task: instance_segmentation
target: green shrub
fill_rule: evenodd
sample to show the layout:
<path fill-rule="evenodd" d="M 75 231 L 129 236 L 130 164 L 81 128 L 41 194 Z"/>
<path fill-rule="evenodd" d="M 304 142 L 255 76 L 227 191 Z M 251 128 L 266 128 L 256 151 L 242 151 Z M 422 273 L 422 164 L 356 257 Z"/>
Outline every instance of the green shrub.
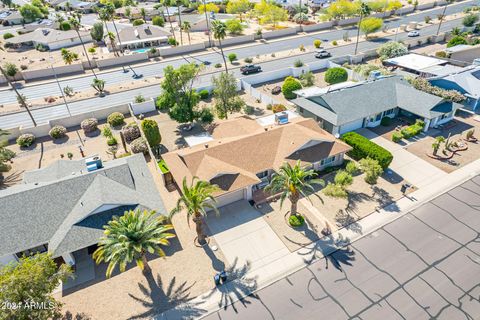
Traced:
<path fill-rule="evenodd" d="M 200 99 L 204 100 L 208 99 L 210 94 L 208 90 L 206 89 L 204 89 L 199 92 Z"/>
<path fill-rule="evenodd" d="M 118 144 L 117 140 L 114 136 L 110 136 L 107 140 L 107 145 L 110 146 L 114 146 Z"/>
<path fill-rule="evenodd" d="M 134 153 L 145 153 L 149 150 L 148 149 L 145 139 L 142 137 L 140 137 L 136 139 L 130 144 L 131 151 Z"/>
<path fill-rule="evenodd" d="M 151 147 L 155 147 L 161 143 L 161 137 L 157 122 L 155 120 L 147 119 L 146 119 L 141 122 L 141 127 L 144 134 L 148 142 Z"/>
<path fill-rule="evenodd" d="M 65 137 L 67 131 L 65 127 L 59 125 L 55 125 L 49 132 L 49 136 L 54 139 L 57 139 Z"/>
<path fill-rule="evenodd" d="M 342 135 L 341 139 L 346 143 L 350 145 L 353 149 L 347 153 L 349 156 L 356 160 L 358 160 L 369 157 L 378 161 L 382 168 L 387 169 L 393 159 L 393 155 L 387 150 L 380 146 L 357 133 L 353 132 L 349 132 Z"/>
<path fill-rule="evenodd" d="M 291 215 L 288 220 L 290 225 L 293 227 L 299 227 L 303 225 L 304 223 L 304 218 L 303 216 L 298 214 L 299 215 Z"/>
<path fill-rule="evenodd" d="M 156 26 L 163 27 L 165 23 L 164 19 L 162 18 L 164 17 L 158 16 L 154 16 L 152 20 L 152 24 Z"/>
<path fill-rule="evenodd" d="M 200 115 L 200 119 L 203 123 L 207 124 L 212 123 L 214 119 L 214 115 L 210 108 L 203 108 Z"/>
<path fill-rule="evenodd" d="M 140 137 L 141 135 L 140 130 L 136 122 L 132 122 L 123 127 L 122 129 L 122 133 L 124 137 L 127 142 L 130 142 Z"/>
<path fill-rule="evenodd" d="M 332 45 L 337 46 L 338 44 L 336 40 L 334 40 L 333 42 L 332 40 Z"/>
<path fill-rule="evenodd" d="M 217 63 L 213 66 L 216 68 L 221 68 L 222 66 L 222 64 L 221 63 Z"/>
<path fill-rule="evenodd" d="M 314 40 L 313 43 L 314 47 L 318 49 L 318 47 L 319 49 L 322 43 L 322 41 L 318 39 Z"/>
<path fill-rule="evenodd" d="M 16 140 L 16 143 L 21 147 L 28 147 L 32 145 L 35 142 L 36 136 L 30 133 L 20 135 Z"/>
<path fill-rule="evenodd" d="M 282 104 L 274 104 L 271 109 L 273 113 L 277 113 L 280 112 L 285 111 L 288 109 Z"/>
<path fill-rule="evenodd" d="M 243 31 L 244 27 L 240 21 L 241 20 L 235 19 L 230 19 L 225 22 L 227 30 L 230 34 L 241 34 Z"/>
<path fill-rule="evenodd" d="M 335 67 L 327 70 L 324 77 L 325 81 L 330 85 L 339 83 L 347 81 L 348 77 L 348 71 L 343 68 L 339 67 Z"/>
<path fill-rule="evenodd" d="M 329 182 L 325 188 L 321 191 L 327 196 L 335 198 L 347 198 L 348 194 L 346 190 L 341 185 Z"/>
<path fill-rule="evenodd" d="M 383 169 L 378 162 L 378 161 L 370 158 L 366 158 L 359 161 L 360 166 L 361 170 L 365 173 L 365 181 L 370 184 L 376 184 L 377 182 L 378 177 L 383 173 Z"/>
<path fill-rule="evenodd" d="M 358 173 L 359 169 L 357 165 L 354 161 L 349 161 L 347 164 L 345 169 L 347 173 L 351 174 L 349 175 L 354 175 Z"/>
<path fill-rule="evenodd" d="M 464 37 L 460 36 L 454 36 L 452 39 L 451 38 L 447 44 L 447 48 L 453 47 L 457 45 L 464 44 L 468 44 L 467 40 Z"/>
<path fill-rule="evenodd" d="M 169 172 L 170 172 L 166 163 L 164 159 L 162 159 L 157 162 L 159 169 L 160 167 L 161 172 L 165 174 Z"/>
<path fill-rule="evenodd" d="M 247 63 L 252 63 L 253 62 L 253 58 L 248 57 L 244 59 L 244 62 Z"/>
<path fill-rule="evenodd" d="M 98 120 L 95 118 L 90 118 L 83 120 L 81 123 L 81 127 L 85 133 L 90 133 L 96 131 L 98 127 Z"/>
<path fill-rule="evenodd" d="M 475 14 L 468 14 L 468 15 L 464 17 L 462 22 L 465 27 L 472 27 L 479 19 L 477 15 Z"/>
<path fill-rule="evenodd" d="M 63 31 L 67 31 L 71 30 L 71 26 L 69 22 L 68 21 L 64 21 L 59 24 L 59 29 Z"/>
<path fill-rule="evenodd" d="M 389 117 L 383 117 L 381 120 L 381 125 L 383 126 L 387 126 L 391 125 L 392 119 Z"/>
<path fill-rule="evenodd" d="M 296 94 L 292 92 L 302 88 L 300 81 L 295 78 L 291 76 L 290 76 L 285 79 L 283 84 L 282 87 L 282 94 L 283 92 L 285 98 L 288 99 L 292 99 L 296 98 Z"/>
<path fill-rule="evenodd" d="M 248 105 L 244 105 L 243 107 L 243 111 L 245 114 L 250 115 L 254 114 L 255 110 L 253 106 Z"/>
<path fill-rule="evenodd" d="M 119 126 L 124 124 L 124 116 L 122 113 L 118 112 L 114 112 L 108 116 L 107 120 L 108 124 L 112 126 L 113 127 Z"/>
<path fill-rule="evenodd" d="M 176 46 L 178 45 L 178 41 L 175 40 L 175 38 L 171 37 L 169 38 L 168 39 L 168 44 L 172 46 Z"/>
<path fill-rule="evenodd" d="M 233 61 L 237 60 L 237 55 L 234 53 L 229 53 L 227 57 L 231 64 L 232 62 L 233 64 Z"/>
<path fill-rule="evenodd" d="M 145 24 L 145 21 L 142 19 L 138 19 L 134 20 L 132 24 L 133 26 L 137 26 Z"/>
<path fill-rule="evenodd" d="M 298 59 L 294 61 L 294 67 L 297 67 L 298 68 L 303 66 L 304 64 L 302 60 Z"/>
<path fill-rule="evenodd" d="M 425 124 L 423 121 L 419 120 L 417 120 L 415 124 L 409 126 L 401 130 L 401 134 L 403 138 L 408 139 L 421 133 L 425 125 Z"/>
<path fill-rule="evenodd" d="M 447 53 L 444 51 L 439 51 L 435 53 L 435 56 L 441 58 L 445 58 L 447 57 Z"/>
<path fill-rule="evenodd" d="M 7 40 L 8 39 L 12 38 L 15 36 L 11 33 L 8 32 L 3 35 L 3 39 Z"/>
<path fill-rule="evenodd" d="M 334 178 L 334 180 L 335 184 L 345 187 L 352 184 L 353 182 L 353 178 L 351 174 L 344 170 L 339 170 L 336 174 Z"/>
<path fill-rule="evenodd" d="M 401 141 L 403 137 L 402 134 L 398 132 L 394 132 L 392 135 L 392 141 L 396 143 L 400 142 Z"/>

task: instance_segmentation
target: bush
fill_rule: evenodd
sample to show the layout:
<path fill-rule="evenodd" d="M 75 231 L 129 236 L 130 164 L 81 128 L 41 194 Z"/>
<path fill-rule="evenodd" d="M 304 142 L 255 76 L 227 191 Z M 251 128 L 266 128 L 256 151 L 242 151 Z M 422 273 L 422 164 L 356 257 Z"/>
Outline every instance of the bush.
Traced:
<path fill-rule="evenodd" d="M 200 119 L 203 123 L 208 124 L 212 123 L 214 119 L 214 117 L 213 113 L 210 108 L 203 108 L 200 115 Z"/>
<path fill-rule="evenodd" d="M 68 21 L 64 21 L 60 23 L 59 28 L 59 29 L 63 31 L 67 31 L 71 30 L 71 26 L 69 22 Z"/>
<path fill-rule="evenodd" d="M 358 173 L 359 169 L 357 165 L 354 161 L 349 161 L 347 164 L 345 169 L 347 173 L 351 174 L 349 175 L 354 175 Z"/>
<path fill-rule="evenodd" d="M 378 161 L 370 158 L 366 158 L 359 161 L 360 166 L 361 170 L 365 173 L 365 182 L 369 183 L 370 184 L 376 184 L 377 182 L 378 177 L 383 173 L 383 168 L 379 165 Z"/>
<path fill-rule="evenodd" d="M 314 47 L 318 49 L 319 48 L 321 47 L 322 41 L 318 39 L 314 40 L 313 43 Z"/>
<path fill-rule="evenodd" d="M 122 132 L 122 133 L 124 137 L 127 142 L 130 142 L 140 137 L 141 135 L 140 130 L 136 122 L 132 122 L 123 127 Z"/>
<path fill-rule="evenodd" d="M 299 227 L 303 225 L 304 223 L 304 218 L 303 216 L 298 214 L 299 215 L 290 215 L 289 219 L 288 217 L 288 221 L 290 225 L 290 226 L 295 227 Z"/>
<path fill-rule="evenodd" d="M 175 38 L 171 37 L 169 38 L 168 39 L 168 44 L 172 46 L 176 46 L 178 45 L 178 41 L 175 40 Z"/>
<path fill-rule="evenodd" d="M 114 136 L 110 136 L 107 140 L 107 145 L 110 146 L 114 146 L 118 144 L 117 140 Z"/>
<path fill-rule="evenodd" d="M 252 63 L 253 62 L 253 58 L 248 57 L 244 59 L 244 62 L 247 63 Z"/>
<path fill-rule="evenodd" d="M 30 133 L 20 135 L 17 139 L 16 142 L 20 147 L 28 147 L 32 145 L 35 142 L 36 136 Z"/>
<path fill-rule="evenodd" d="M 217 63 L 213 66 L 216 68 L 221 68 L 222 66 L 222 64 L 221 63 Z"/>
<path fill-rule="evenodd" d="M 425 16 L 424 19 L 425 23 L 428 23 L 426 24 L 430 23 L 431 19 L 432 20 L 430 16 Z"/>
<path fill-rule="evenodd" d="M 280 104 L 274 104 L 271 109 L 273 113 L 276 113 L 281 112 L 287 110 L 287 109 L 284 105 Z"/>
<path fill-rule="evenodd" d="M 240 34 L 242 33 L 244 28 L 240 20 L 236 19 L 230 19 L 225 22 L 227 30 L 230 34 Z"/>
<path fill-rule="evenodd" d="M 396 143 L 400 142 L 401 141 L 403 137 L 402 134 L 398 132 L 394 132 L 392 135 L 392 141 Z"/>
<path fill-rule="evenodd" d="M 243 107 L 243 111 L 245 114 L 250 115 L 254 114 L 255 110 L 253 106 L 248 105 L 244 105 Z"/>
<path fill-rule="evenodd" d="M 478 20 L 479 19 L 477 15 L 475 14 L 468 14 L 468 15 L 464 17 L 462 22 L 465 27 L 470 27 L 474 26 L 474 25 Z"/>
<path fill-rule="evenodd" d="M 88 133 L 96 131 L 98 127 L 98 120 L 95 118 L 90 118 L 83 120 L 81 123 L 81 127 L 85 133 Z"/>
<path fill-rule="evenodd" d="M 144 134 L 148 142 L 151 147 L 155 147 L 161 143 L 161 137 L 158 125 L 156 121 L 150 119 L 146 119 L 141 122 L 141 127 Z"/>
<path fill-rule="evenodd" d="M 322 191 L 325 195 L 330 197 L 337 198 L 346 198 L 348 195 L 347 191 L 341 186 L 341 185 L 329 182 L 325 188 Z"/>
<path fill-rule="evenodd" d="M 141 103 L 146 101 L 144 97 L 142 97 L 144 96 L 140 94 L 136 96 L 135 95 L 134 102 L 137 103 Z"/>
<path fill-rule="evenodd" d="M 387 150 L 380 146 L 357 133 L 353 132 L 349 132 L 342 135 L 341 139 L 346 143 L 350 145 L 353 149 L 347 153 L 349 156 L 356 160 L 358 160 L 369 157 L 378 161 L 382 168 L 387 169 L 393 159 L 393 155 Z"/>
<path fill-rule="evenodd" d="M 11 33 L 8 32 L 3 35 L 3 39 L 7 40 L 8 39 L 12 38 L 15 36 Z"/>
<path fill-rule="evenodd" d="M 352 184 L 353 182 L 353 178 L 351 174 L 346 171 L 342 170 L 339 170 L 336 174 L 334 178 L 334 180 L 335 184 L 345 187 Z"/>
<path fill-rule="evenodd" d="M 200 99 L 205 100 L 209 98 L 210 92 L 206 89 L 204 89 L 199 92 Z"/>
<path fill-rule="evenodd" d="M 28 69 L 28 66 L 26 65 L 22 65 L 24 64 L 20 65 L 20 69 L 23 71 Z"/>
<path fill-rule="evenodd" d="M 131 151 L 134 153 L 145 153 L 149 150 L 148 149 L 145 139 L 142 137 L 140 137 L 136 139 L 130 144 Z"/>
<path fill-rule="evenodd" d="M 163 27 L 165 23 L 164 19 L 162 18 L 164 17 L 158 16 L 154 16 L 152 20 L 152 24 L 156 26 Z"/>
<path fill-rule="evenodd" d="M 383 117 L 381 120 L 381 125 L 383 126 L 387 126 L 391 125 L 392 119 L 389 117 Z"/>
<path fill-rule="evenodd" d="M 404 45 L 401 43 L 393 41 L 389 41 L 378 48 L 377 52 L 381 60 L 383 60 L 400 56 L 406 55 L 408 52 L 408 48 Z"/>
<path fill-rule="evenodd" d="M 67 131 L 65 127 L 59 125 L 55 125 L 49 132 L 49 136 L 54 139 L 57 139 L 65 137 Z"/>
<path fill-rule="evenodd" d="M 447 53 L 444 51 L 439 51 L 435 53 L 435 56 L 441 58 L 445 58 L 447 57 Z"/>
<path fill-rule="evenodd" d="M 344 82 L 348 79 L 348 75 L 347 71 L 343 68 L 339 67 L 335 67 L 327 70 L 324 77 L 326 82 L 331 85 L 339 83 Z"/>
<path fill-rule="evenodd" d="M 135 26 L 143 25 L 145 22 L 143 19 L 137 19 L 133 21 L 132 25 Z"/>
<path fill-rule="evenodd" d="M 447 48 L 453 47 L 457 45 L 466 44 L 468 44 L 467 40 L 464 37 L 460 36 L 453 36 L 455 37 L 451 38 L 447 44 Z"/>
<path fill-rule="evenodd" d="M 425 124 L 423 121 L 419 120 L 417 120 L 415 124 L 409 126 L 401 130 L 401 134 L 403 138 L 408 139 L 421 133 L 425 125 Z"/>
<path fill-rule="evenodd" d="M 292 99 L 296 98 L 296 94 L 292 92 L 298 90 L 302 88 L 300 81 L 295 78 L 291 76 L 287 77 L 287 79 L 286 77 L 282 86 L 282 94 L 283 92 L 285 98 L 288 99 Z"/>
<path fill-rule="evenodd" d="M 303 66 L 304 64 L 302 60 L 298 59 L 294 61 L 294 67 L 297 67 L 298 68 Z"/>
<path fill-rule="evenodd" d="M 124 116 L 122 113 L 118 112 L 114 112 L 108 116 L 107 120 L 108 124 L 112 126 L 113 127 L 119 126 L 124 124 Z"/>
<path fill-rule="evenodd" d="M 229 61 L 231 62 L 229 63 L 233 63 L 233 60 L 234 62 L 237 58 L 237 55 L 234 53 L 230 53 L 229 55 L 228 53 L 228 57 L 227 55 Z"/>
<path fill-rule="evenodd" d="M 337 46 L 338 44 L 336 40 L 334 40 L 333 42 L 332 40 L 332 45 Z"/>

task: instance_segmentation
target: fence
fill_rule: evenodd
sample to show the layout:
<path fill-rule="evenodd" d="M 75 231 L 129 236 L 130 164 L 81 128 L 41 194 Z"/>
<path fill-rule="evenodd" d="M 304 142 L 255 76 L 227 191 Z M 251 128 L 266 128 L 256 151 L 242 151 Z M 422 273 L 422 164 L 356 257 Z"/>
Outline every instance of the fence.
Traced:
<path fill-rule="evenodd" d="M 79 63 L 77 64 L 67 65 L 63 66 L 55 67 L 54 71 L 50 68 L 45 69 L 29 70 L 23 71 L 21 72 L 25 81 L 30 81 L 50 77 L 54 77 L 54 72 L 57 76 L 66 75 L 77 73 L 83 73 L 84 71 L 83 64 Z"/>
<path fill-rule="evenodd" d="M 267 40 L 270 39 L 291 35 L 295 35 L 297 32 L 297 28 L 287 28 L 285 29 L 284 29 L 273 31 L 262 33 L 262 38 Z"/>
<path fill-rule="evenodd" d="M 302 25 L 302 31 L 305 32 L 310 32 L 328 29 L 332 28 L 335 25 L 336 21 L 326 21 L 328 22 L 324 22 L 316 24 L 306 25 Z"/>
<path fill-rule="evenodd" d="M 131 63 L 135 63 L 144 62 L 148 61 L 148 53 L 144 52 L 145 53 L 140 53 L 129 55 L 122 56 L 113 58 L 100 60 L 96 60 L 96 65 L 97 65 L 99 69 L 112 67 Z"/>
<path fill-rule="evenodd" d="M 205 49 L 205 43 L 196 43 L 198 44 L 187 45 L 168 48 L 159 48 L 160 56 L 167 56 L 171 55 L 182 54 L 196 51 Z"/>
<path fill-rule="evenodd" d="M 254 34 L 250 34 L 252 35 L 239 36 L 237 37 L 227 38 L 221 41 L 222 45 L 223 46 L 227 46 L 244 43 L 248 42 L 252 42 L 256 39 L 254 39 Z M 218 40 L 215 40 L 214 43 L 215 46 L 219 46 L 219 44 Z"/>

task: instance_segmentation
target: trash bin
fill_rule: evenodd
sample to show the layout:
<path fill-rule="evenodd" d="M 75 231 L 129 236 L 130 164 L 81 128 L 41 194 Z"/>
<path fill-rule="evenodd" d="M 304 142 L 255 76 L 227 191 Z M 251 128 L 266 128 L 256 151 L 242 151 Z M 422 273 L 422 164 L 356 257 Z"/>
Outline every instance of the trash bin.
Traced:
<path fill-rule="evenodd" d="M 220 285 L 220 275 L 218 272 L 214 277 L 214 281 L 216 286 Z"/>
<path fill-rule="evenodd" d="M 402 184 L 401 189 L 402 194 L 406 194 L 404 193 L 408 190 L 407 189 L 411 187 L 411 185 L 406 183 L 404 184 Z"/>
<path fill-rule="evenodd" d="M 225 283 L 227 280 L 227 275 L 225 271 L 222 271 L 220 274 L 220 280 L 223 282 L 221 283 Z"/>

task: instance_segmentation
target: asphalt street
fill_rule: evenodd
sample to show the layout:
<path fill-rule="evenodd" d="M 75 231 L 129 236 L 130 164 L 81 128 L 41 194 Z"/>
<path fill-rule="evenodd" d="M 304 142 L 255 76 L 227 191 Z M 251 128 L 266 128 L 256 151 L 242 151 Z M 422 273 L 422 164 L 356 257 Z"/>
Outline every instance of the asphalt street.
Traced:
<path fill-rule="evenodd" d="M 225 54 L 232 52 L 236 53 L 239 60 L 247 57 L 298 48 L 302 44 L 308 47 L 312 46 L 313 40 L 319 38 L 324 42 L 341 39 L 347 30 L 350 35 L 354 35 L 356 28 L 352 27 L 347 29 L 332 31 L 315 35 L 309 35 L 277 41 L 273 41 L 235 49 L 225 50 Z M 154 97 L 159 95 L 160 89 L 156 85 L 109 95 L 102 98 L 95 98 L 69 103 L 69 107 L 72 114 L 77 114 L 83 112 L 120 104 L 133 100 L 136 95 L 141 94 L 146 97 Z M 166 65 L 177 67 L 188 62 L 199 62 L 207 61 L 213 64 L 223 61 L 219 51 L 197 56 L 185 55 L 180 58 L 158 63 L 141 66 L 134 66 L 136 72 L 144 75 L 144 77 L 161 76 Z M 18 89 L 29 99 L 37 99 L 52 95 L 60 95 L 58 85 L 52 81 L 46 83 L 34 84 Z M 49 120 L 69 115 L 64 104 L 33 110 L 34 117 L 39 124 L 45 123 Z M 22 125 L 27 127 L 32 125 L 31 121 L 25 111 L 16 113 L 0 115 L 0 128 L 7 129 Z M 260 64 L 264 71 L 272 71 L 278 69 L 279 65 L 284 66 L 293 65 L 294 61 L 300 58 L 306 63 L 315 59 L 311 53 L 302 55 L 298 55 Z M 106 81 L 106 90 L 109 85 L 132 81 L 132 72 L 126 73 L 120 70 L 101 73 L 100 78 Z M 78 91 L 90 89 L 93 76 L 86 75 L 73 78 L 61 80 L 61 87 L 69 86 Z M 409 21 L 422 21 L 424 16 L 428 15 L 432 17 L 442 12 L 443 8 L 438 8 L 433 10 L 393 20 L 386 23 L 389 28 L 394 28 Z M 382 43 L 395 39 L 394 35 L 388 37 L 377 39 L 373 41 L 364 41 L 359 44 L 359 51 L 376 48 Z M 15 103 L 16 97 L 12 89 L 6 88 L 0 91 L 0 104 Z M 465 2 L 447 7 L 447 15 L 463 11 L 464 8 L 480 2 L 478 0 Z M 354 44 L 329 49 L 334 57 L 353 53 Z M 461 24 L 460 20 L 443 22 L 441 30 L 446 31 Z M 427 35 L 436 34 L 437 25 L 432 25 L 421 30 L 421 35 Z M 199 86 L 208 86 L 212 74 L 204 74 L 199 80 Z M 406 39 L 407 35 L 403 32 L 399 32 L 396 36 L 397 40 Z M 237 77 L 241 77 L 240 71 L 236 68 L 232 70 Z"/>
<path fill-rule="evenodd" d="M 410 320 L 442 319 L 449 320 L 480 319 L 480 177 L 477 176 L 350 245 L 267 287 L 203 319 L 207 320 L 260 319 L 264 320 L 311 319 L 393 320 L 398 319 Z M 254 279 L 245 278 L 236 289 L 240 294 L 244 287 L 255 287 Z M 333 240 L 318 245 L 327 247 Z"/>

